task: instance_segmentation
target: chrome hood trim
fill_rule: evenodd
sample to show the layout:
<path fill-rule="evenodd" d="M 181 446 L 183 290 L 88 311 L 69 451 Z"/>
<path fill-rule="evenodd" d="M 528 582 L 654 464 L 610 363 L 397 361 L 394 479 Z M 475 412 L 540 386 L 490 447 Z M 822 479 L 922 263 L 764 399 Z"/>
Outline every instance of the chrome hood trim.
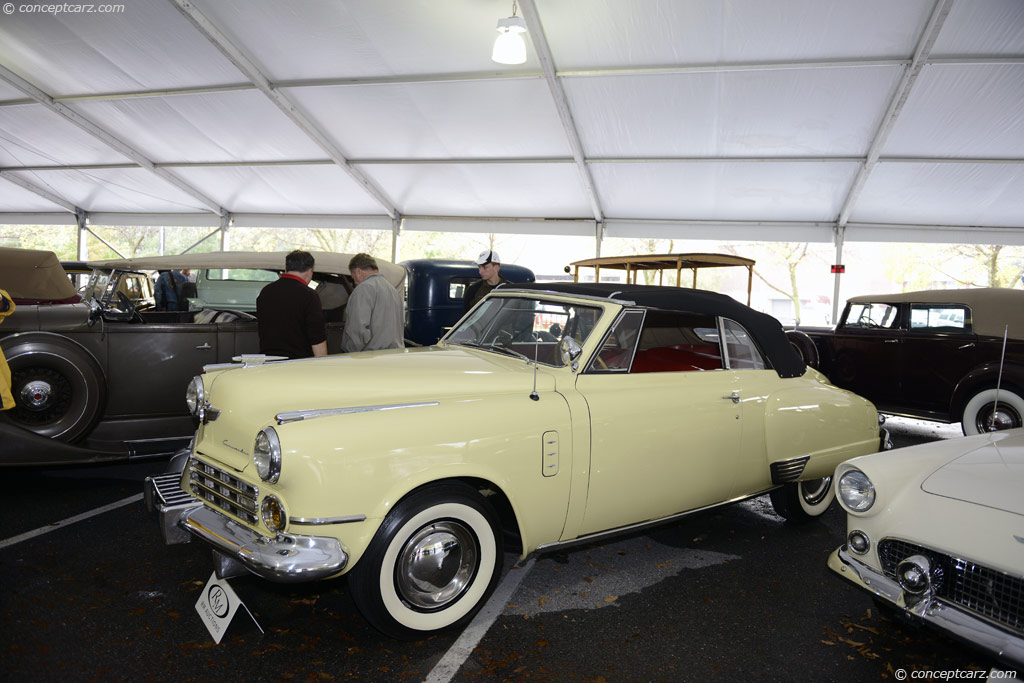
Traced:
<path fill-rule="evenodd" d="M 278 413 L 275 418 L 278 425 L 326 416 L 340 415 L 411 408 L 435 406 L 439 405 L 438 401 L 426 402 L 380 405 L 348 407 L 340 408 L 300 410 Z"/>

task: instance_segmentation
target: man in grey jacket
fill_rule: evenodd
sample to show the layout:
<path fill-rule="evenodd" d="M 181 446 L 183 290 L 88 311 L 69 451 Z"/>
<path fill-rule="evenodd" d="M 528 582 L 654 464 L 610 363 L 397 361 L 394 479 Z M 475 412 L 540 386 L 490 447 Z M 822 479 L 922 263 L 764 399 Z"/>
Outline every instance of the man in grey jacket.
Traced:
<path fill-rule="evenodd" d="M 380 275 L 374 258 L 364 253 L 358 253 L 350 260 L 349 269 L 356 286 L 348 300 L 345 325 L 342 342 L 342 352 L 351 352 L 404 347 L 404 316 L 403 303 L 396 288 Z"/>

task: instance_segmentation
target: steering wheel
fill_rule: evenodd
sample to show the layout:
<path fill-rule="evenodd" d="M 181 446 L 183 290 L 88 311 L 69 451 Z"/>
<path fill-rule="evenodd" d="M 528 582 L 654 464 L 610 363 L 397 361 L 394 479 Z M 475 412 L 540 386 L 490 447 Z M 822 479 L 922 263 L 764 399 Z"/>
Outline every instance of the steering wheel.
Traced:
<path fill-rule="evenodd" d="M 495 346 L 509 347 L 513 340 L 512 334 L 506 330 L 501 330 L 495 337 L 492 343 L 492 346 L 497 345 Z"/>
<path fill-rule="evenodd" d="M 144 321 L 135 304 L 124 292 L 118 291 L 117 294 L 118 301 L 124 311 L 130 313 L 128 321 L 142 323 Z"/>
<path fill-rule="evenodd" d="M 603 358 L 599 355 L 595 357 L 595 362 L 601 370 L 605 370 L 609 369 L 607 364 Z"/>

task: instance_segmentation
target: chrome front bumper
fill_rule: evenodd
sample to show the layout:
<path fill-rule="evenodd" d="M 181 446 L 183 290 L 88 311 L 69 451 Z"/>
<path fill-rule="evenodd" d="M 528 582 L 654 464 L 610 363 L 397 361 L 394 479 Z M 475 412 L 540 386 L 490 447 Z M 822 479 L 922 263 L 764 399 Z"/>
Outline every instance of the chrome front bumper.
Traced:
<path fill-rule="evenodd" d="M 1020 637 L 925 593 L 920 596 L 905 593 L 897 582 L 852 556 L 845 545 L 832 552 L 828 560 L 828 567 L 844 578 L 888 603 L 914 620 L 981 649 L 991 655 L 1017 668 L 1024 667 L 1024 638 Z"/>
<path fill-rule="evenodd" d="M 147 478 L 145 482 L 145 497 L 147 508 L 158 515 L 163 538 L 167 545 L 189 542 L 193 536 L 205 542 L 222 555 L 241 564 L 247 570 L 270 581 L 290 583 L 311 581 L 330 577 L 343 571 L 349 558 L 336 538 L 280 534 L 274 538 L 267 538 L 247 528 L 223 514 L 208 508 L 181 488 L 179 474 L 167 474 L 160 476 Z"/>

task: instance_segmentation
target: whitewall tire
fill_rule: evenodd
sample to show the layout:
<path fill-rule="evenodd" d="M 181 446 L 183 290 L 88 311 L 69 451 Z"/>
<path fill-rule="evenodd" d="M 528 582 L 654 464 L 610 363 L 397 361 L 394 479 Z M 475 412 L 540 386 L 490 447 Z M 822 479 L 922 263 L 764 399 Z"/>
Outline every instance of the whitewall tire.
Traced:
<path fill-rule="evenodd" d="M 996 389 L 989 389 L 978 392 L 966 404 L 962 418 L 962 429 L 965 435 L 970 435 L 988 432 L 993 424 L 993 417 L 996 430 L 1001 430 L 1024 426 L 1024 399 L 1013 390 L 1001 388 L 998 393 L 998 402 Z"/>
<path fill-rule="evenodd" d="M 835 498 L 835 487 L 831 476 L 819 479 L 791 483 L 774 490 L 769 494 L 775 512 L 788 521 L 795 522 L 807 521 L 819 517 L 827 511 Z"/>
<path fill-rule="evenodd" d="M 354 602 L 367 621 L 383 632 L 397 638 L 418 638 L 468 622 L 484 603 L 499 579 L 503 556 L 502 540 L 496 515 L 490 505 L 470 487 L 457 483 L 448 483 L 417 491 L 401 502 L 388 514 L 366 552 L 349 574 L 349 586 Z"/>

